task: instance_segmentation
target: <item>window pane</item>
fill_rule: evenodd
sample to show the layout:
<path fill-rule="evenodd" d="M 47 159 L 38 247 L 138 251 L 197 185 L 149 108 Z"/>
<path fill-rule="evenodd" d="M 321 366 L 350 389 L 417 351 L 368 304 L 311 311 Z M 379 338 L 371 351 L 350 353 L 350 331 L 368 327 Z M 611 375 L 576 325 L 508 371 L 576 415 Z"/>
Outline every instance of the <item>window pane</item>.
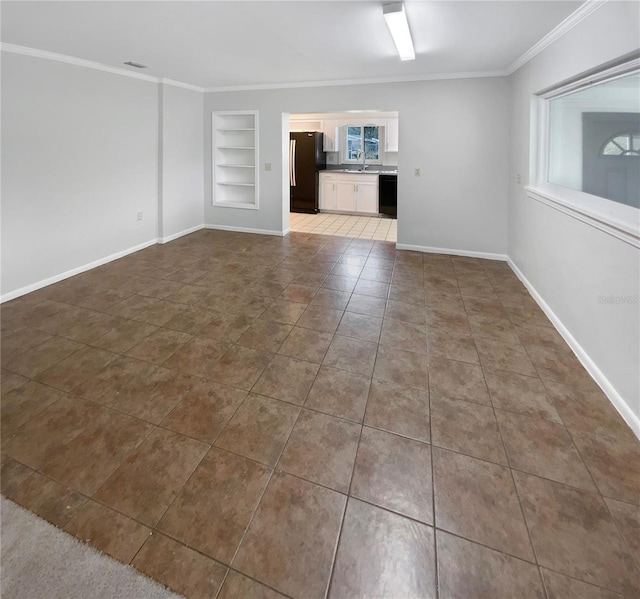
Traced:
<path fill-rule="evenodd" d="M 365 148 L 365 156 L 366 160 L 379 160 L 379 130 L 377 126 L 364 126 Z"/>
<path fill-rule="evenodd" d="M 362 128 L 354 126 L 347 126 L 347 160 L 361 160 L 362 142 Z"/>
<path fill-rule="evenodd" d="M 549 182 L 609 199 L 613 201 L 640 208 L 640 141 L 640 74 L 636 73 L 602 83 L 550 101 L 550 124 L 548 178 Z"/>

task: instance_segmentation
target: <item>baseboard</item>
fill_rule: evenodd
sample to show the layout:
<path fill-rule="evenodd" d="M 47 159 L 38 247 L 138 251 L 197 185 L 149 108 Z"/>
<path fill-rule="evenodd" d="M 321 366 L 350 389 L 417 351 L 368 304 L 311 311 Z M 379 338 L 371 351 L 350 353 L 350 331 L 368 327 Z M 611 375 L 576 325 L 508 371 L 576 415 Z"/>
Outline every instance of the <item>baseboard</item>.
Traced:
<path fill-rule="evenodd" d="M 257 229 L 242 227 L 212 224 L 205 224 L 203 228 L 209 229 L 236 232 L 259 234 L 270 235 L 282 237 L 288 233 L 288 230 L 284 231 Z"/>
<path fill-rule="evenodd" d="M 584 349 L 578 342 L 513 261 L 509 258 L 507 263 L 520 280 L 572 350 L 585 369 L 602 390 L 638 438 L 640 439 L 640 419 L 631 409 L 624 399 Z"/>
<path fill-rule="evenodd" d="M 158 243 L 163 244 L 170 242 L 181 237 L 195 232 L 201 230 L 205 228 L 205 224 L 201 224 L 196 226 L 186 229 L 174 234 L 164 237 L 158 239 Z"/>
<path fill-rule="evenodd" d="M 158 240 L 154 239 L 94 261 L 59 274 L 1 295 L 0 298 L 0 304 L 40 289 L 68 278 L 136 252 L 156 244 Z"/>
<path fill-rule="evenodd" d="M 401 244 L 396 243 L 396 248 L 402 250 L 411 250 L 426 253 L 447 254 L 459 256 L 485 259 L 503 261 L 507 261 L 509 257 L 505 254 L 501 254 L 463 250 L 422 246 L 417 245 Z"/>
<path fill-rule="evenodd" d="M 286 236 L 287 235 L 291 232 L 290 228 L 286 228 L 282 233 L 282 236 Z"/>

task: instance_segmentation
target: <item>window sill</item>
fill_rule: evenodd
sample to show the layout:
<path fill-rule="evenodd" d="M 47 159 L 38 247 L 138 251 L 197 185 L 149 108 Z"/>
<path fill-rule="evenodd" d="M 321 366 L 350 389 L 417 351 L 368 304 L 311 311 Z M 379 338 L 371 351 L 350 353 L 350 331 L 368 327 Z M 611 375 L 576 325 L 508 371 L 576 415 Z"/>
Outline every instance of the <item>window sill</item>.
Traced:
<path fill-rule="evenodd" d="M 526 196 L 598 229 L 640 249 L 640 211 L 633 207 L 615 203 L 593 195 L 562 187 L 549 184 L 537 186 L 525 186 Z"/>

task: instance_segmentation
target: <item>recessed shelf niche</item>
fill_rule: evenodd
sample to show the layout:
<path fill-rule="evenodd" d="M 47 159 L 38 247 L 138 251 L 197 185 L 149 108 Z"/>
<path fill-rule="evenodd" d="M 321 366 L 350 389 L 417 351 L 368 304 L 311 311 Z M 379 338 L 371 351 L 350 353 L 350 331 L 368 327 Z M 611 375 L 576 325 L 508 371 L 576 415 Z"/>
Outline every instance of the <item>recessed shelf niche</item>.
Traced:
<path fill-rule="evenodd" d="M 258 209 L 259 193 L 258 124 L 258 111 L 221 111 L 213 113 L 212 125 L 213 154 L 212 158 L 213 186 L 213 205 L 227 207 L 251 209 Z"/>

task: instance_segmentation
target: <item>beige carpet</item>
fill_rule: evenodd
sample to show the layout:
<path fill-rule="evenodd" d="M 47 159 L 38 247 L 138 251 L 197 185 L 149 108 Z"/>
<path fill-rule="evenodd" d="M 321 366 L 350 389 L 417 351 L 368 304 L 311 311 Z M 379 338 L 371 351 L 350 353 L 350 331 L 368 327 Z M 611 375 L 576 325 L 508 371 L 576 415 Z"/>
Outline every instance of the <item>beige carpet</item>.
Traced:
<path fill-rule="evenodd" d="M 0 504 L 1 528 L 1 599 L 124 599 L 179 599 L 177 595 L 131 568 L 122 564 L 84 544 L 3 497 Z"/>

